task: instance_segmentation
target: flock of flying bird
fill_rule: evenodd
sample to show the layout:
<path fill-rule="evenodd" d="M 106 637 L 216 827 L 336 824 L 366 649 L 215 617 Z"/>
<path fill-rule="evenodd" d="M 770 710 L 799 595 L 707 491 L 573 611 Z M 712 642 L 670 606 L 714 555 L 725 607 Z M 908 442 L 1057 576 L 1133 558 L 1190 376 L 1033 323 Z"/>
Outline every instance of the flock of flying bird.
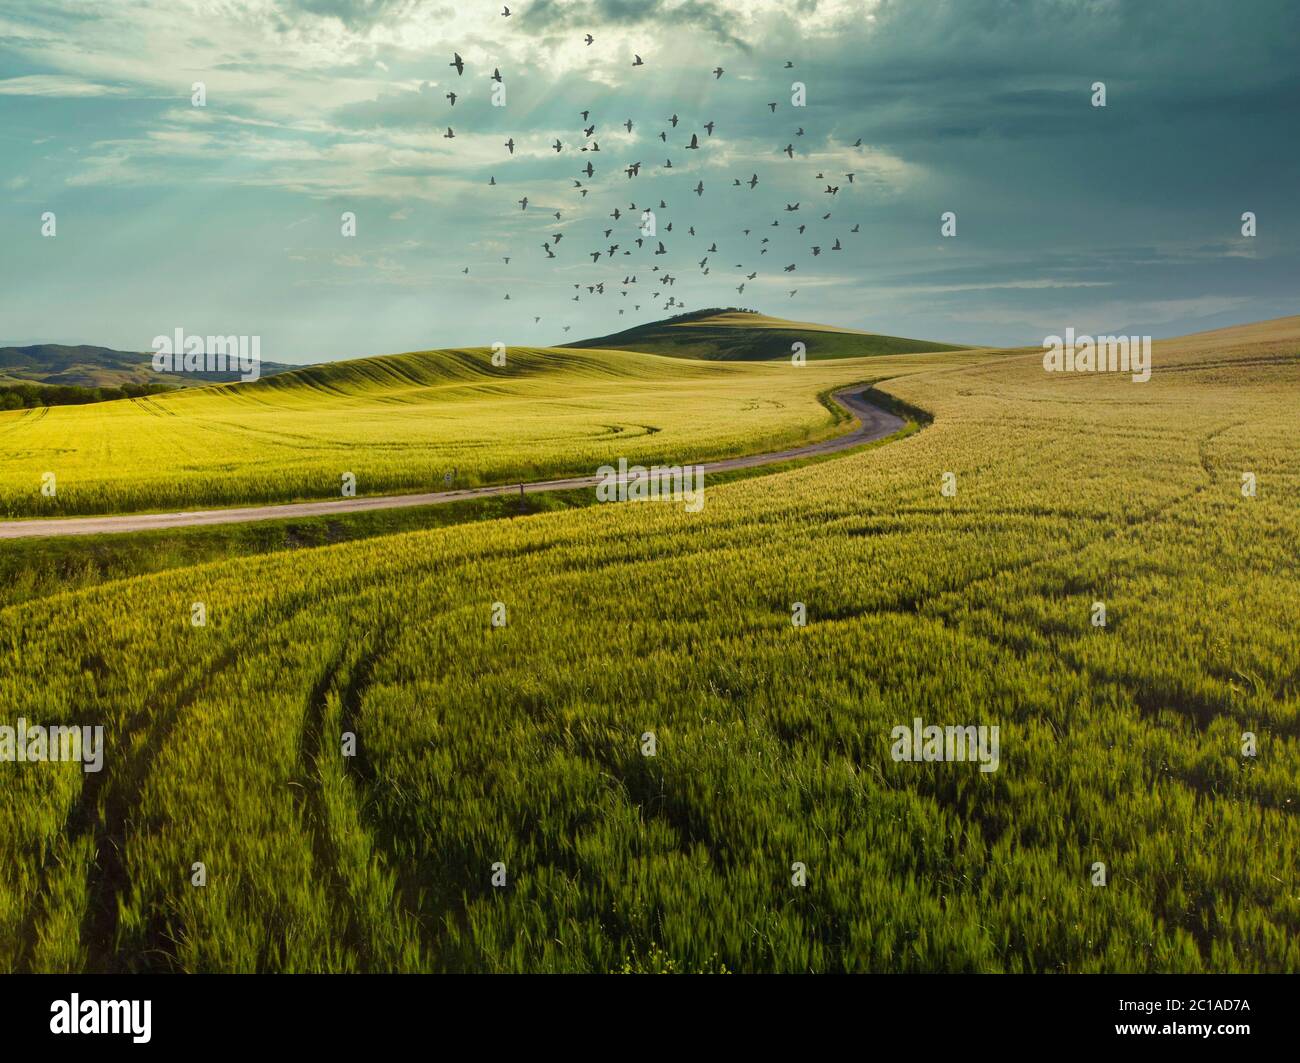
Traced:
<path fill-rule="evenodd" d="M 597 176 L 620 174 L 632 196 L 624 210 L 615 202 L 607 217 L 610 223 L 597 222 L 604 235 L 599 244 L 581 255 L 590 258 L 591 267 L 619 265 L 613 276 L 573 283 L 572 302 L 580 302 L 584 294 L 602 298 L 610 289 L 627 299 L 639 283 L 638 274 L 651 273 L 647 303 L 678 314 L 689 308 L 676 294 L 677 271 L 693 269 L 699 278 L 712 275 L 715 259 L 744 259 L 734 263 L 737 295 L 763 272 L 754 264 L 775 249 L 770 235 L 760 235 L 760 229 L 782 229 L 782 215 L 800 214 L 800 218 L 786 218 L 780 237 L 793 230 L 792 241 L 805 241 L 809 257 L 844 251 L 844 241 L 860 231 L 860 222 L 838 232 L 827 231 L 844 182 L 853 185 L 856 172 L 831 175 L 818 170 L 809 189 L 821 205 L 813 207 L 799 199 L 773 212 L 756 205 L 754 214 L 763 219 L 722 238 L 723 251 L 717 234 L 703 235 L 693 224 L 675 232 L 669 202 L 659 195 L 639 196 L 637 181 L 642 178 L 643 160 L 597 167 L 593 157 L 601 152 L 597 125 L 590 110 L 581 110 L 580 138 L 568 146 L 558 138 L 550 146 L 558 156 L 578 145 L 579 153 L 587 153 L 585 164 L 570 176 L 570 192 L 581 203 L 599 189 L 593 183 Z M 705 151 L 717 125 L 713 119 L 702 123 L 685 138 L 686 130 L 677 132 L 682 119 L 674 112 L 656 134 L 666 158 L 655 176 L 672 174 L 672 150 Z M 685 190 L 688 195 L 752 193 L 760 186 L 760 176 L 754 171 L 749 177 L 737 176 L 719 192 L 702 178 Z M 567 238 L 562 226 L 564 210 L 547 211 L 557 224 L 540 246 L 543 264 L 562 260 L 560 245 Z M 677 251 L 682 237 L 697 244 L 690 251 L 691 266 L 668 265 L 671 243 Z M 788 143 L 772 153 L 795 161 L 797 140 L 805 135 L 804 126 L 796 124 Z M 779 268 L 783 274 L 795 274 L 800 263 L 799 254 Z M 466 68 L 463 58 L 456 52 L 449 64 L 463 78 Z M 507 158 L 515 156 L 516 143 L 512 135 L 502 145 Z M 521 212 L 529 211 L 530 196 L 524 195 L 514 202 Z M 637 123 L 628 118 L 615 124 L 631 134 Z M 716 83 L 727 72 L 720 65 L 709 71 Z M 444 94 L 453 109 L 459 96 L 454 90 Z M 770 115 L 777 114 L 779 102 L 766 102 Z M 493 69 L 490 80 L 502 83 L 500 68 Z M 633 54 L 632 67 L 645 66 L 640 55 Z M 588 48 L 596 42 L 591 33 L 581 38 Z M 640 312 L 642 303 L 633 299 L 633 312 Z M 454 138 L 454 130 L 450 125 L 443 137 Z M 503 8 L 502 17 L 511 17 L 510 7 Z M 795 64 L 787 59 L 784 70 L 792 70 Z M 609 200 L 618 194 L 604 188 Z M 790 288 L 787 296 L 794 297 L 799 289 Z M 494 173 L 487 183 L 498 186 Z M 861 137 L 852 147 L 862 148 Z M 469 265 L 460 271 L 469 276 Z"/>

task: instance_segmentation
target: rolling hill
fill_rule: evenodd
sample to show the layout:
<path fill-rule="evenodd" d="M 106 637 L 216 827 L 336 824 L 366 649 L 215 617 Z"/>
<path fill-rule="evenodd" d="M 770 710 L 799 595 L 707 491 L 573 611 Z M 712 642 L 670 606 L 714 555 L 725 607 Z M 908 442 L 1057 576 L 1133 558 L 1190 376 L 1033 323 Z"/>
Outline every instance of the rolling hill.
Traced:
<path fill-rule="evenodd" d="M 153 371 L 150 353 L 128 352 L 90 345 L 35 344 L 37 345 L 0 347 L 0 384 L 31 383 L 88 387 L 119 387 L 124 384 L 165 384 L 187 387 L 236 381 L 239 373 L 229 372 L 160 373 Z M 262 376 L 275 375 L 298 367 L 283 363 L 261 361 Z"/>
<path fill-rule="evenodd" d="M 963 346 L 872 333 L 834 326 L 792 321 L 747 310 L 711 308 L 634 327 L 618 333 L 562 345 L 573 348 L 596 348 L 629 350 L 693 359 L 758 361 L 790 358 L 793 342 L 804 342 L 809 360 L 964 350 Z"/>
<path fill-rule="evenodd" d="M 819 441 L 842 430 L 842 416 L 824 398 L 833 389 L 981 356 L 958 352 L 920 358 L 824 361 L 797 369 L 788 362 L 752 363 L 673 359 L 638 352 L 511 347 L 506 366 L 494 366 L 485 348 L 424 351 L 320 364 L 251 382 L 188 389 L 146 398 L 0 414 L 0 514 L 11 517 L 73 515 L 338 498 L 342 474 L 355 474 L 357 495 L 409 493 L 439 489 L 450 472 L 457 488 L 529 481 L 587 472 L 621 457 L 651 465 L 715 460 Z M 38 488 L 45 472 L 57 474 L 57 496 L 47 498 Z"/>

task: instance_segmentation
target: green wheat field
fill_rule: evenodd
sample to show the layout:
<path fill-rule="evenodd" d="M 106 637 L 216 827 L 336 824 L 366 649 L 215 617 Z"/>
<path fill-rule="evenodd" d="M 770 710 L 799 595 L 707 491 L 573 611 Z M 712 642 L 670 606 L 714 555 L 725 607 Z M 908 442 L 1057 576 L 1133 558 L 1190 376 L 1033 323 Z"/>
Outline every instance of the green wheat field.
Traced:
<path fill-rule="evenodd" d="M 744 364 L 595 349 L 512 349 L 505 368 L 470 349 L 374 358 L 146 399 L 0 414 L 0 508 L 11 519 L 338 497 L 340 473 L 353 471 L 361 495 L 438 489 L 453 468 L 460 486 L 592 473 L 603 461 L 682 462 L 779 449 L 848 430 L 827 395 L 853 383 L 893 399 L 914 423 L 890 442 L 709 485 L 702 513 L 671 504 L 593 504 L 590 494 L 531 507 L 412 512 L 389 525 L 358 518 L 73 541 L 0 540 L 0 722 L 103 724 L 108 745 L 102 773 L 54 763 L 0 770 L 0 969 L 11 971 L 952 971 L 991 972 L 1300 971 L 1300 317 L 1155 343 L 1152 377 L 1044 373 L 1039 352 L 945 351 Z M 1001 727 L 1001 766 L 894 761 L 890 731 L 914 720 Z M 43 472 L 57 472 L 57 498 L 40 494 Z"/>

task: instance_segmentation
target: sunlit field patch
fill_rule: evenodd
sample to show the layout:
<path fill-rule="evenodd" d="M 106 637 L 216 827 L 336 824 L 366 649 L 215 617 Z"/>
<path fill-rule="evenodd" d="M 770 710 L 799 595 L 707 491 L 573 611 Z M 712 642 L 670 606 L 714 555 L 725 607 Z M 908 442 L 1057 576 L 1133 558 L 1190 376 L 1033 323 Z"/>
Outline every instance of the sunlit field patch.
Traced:
<path fill-rule="evenodd" d="M 629 352 L 509 348 L 504 366 L 494 366 L 490 349 L 435 351 L 330 364 L 236 386 L 216 386 L 135 400 L 0 413 L 0 511 L 9 516 L 68 515 L 339 498 L 345 473 L 353 474 L 358 495 L 428 491 L 588 473 L 623 456 L 634 463 L 670 465 L 743 455 L 818 440 L 841 430 L 840 416 L 824 399 L 830 389 L 979 355 L 955 354 L 810 362 L 807 366 L 694 362 Z M 54 474 L 54 493 L 41 493 L 46 474 Z"/>

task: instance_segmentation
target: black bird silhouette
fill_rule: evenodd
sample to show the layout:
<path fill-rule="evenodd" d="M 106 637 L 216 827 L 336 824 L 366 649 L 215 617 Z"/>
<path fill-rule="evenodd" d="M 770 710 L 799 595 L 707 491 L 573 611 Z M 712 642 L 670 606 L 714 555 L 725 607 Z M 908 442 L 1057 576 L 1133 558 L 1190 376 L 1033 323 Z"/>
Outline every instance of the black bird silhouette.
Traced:
<path fill-rule="evenodd" d="M 593 176 L 594 170 L 592 165 L 589 161 L 585 169 L 586 170 L 579 171 L 585 173 L 589 178 Z"/>
<path fill-rule="evenodd" d="M 796 269 L 796 264 L 792 263 L 783 268 L 785 273 L 794 272 Z"/>
<path fill-rule="evenodd" d="M 454 92 L 449 92 L 444 95 L 450 101 L 450 105 L 454 107 L 458 95 Z"/>
<path fill-rule="evenodd" d="M 774 113 L 778 104 L 775 102 L 771 102 L 768 105 L 772 113 Z"/>
<path fill-rule="evenodd" d="M 793 68 L 793 61 L 786 60 L 784 68 L 789 69 Z"/>
<path fill-rule="evenodd" d="M 644 65 L 642 58 L 638 55 L 634 54 L 634 60 L 632 64 L 634 67 L 637 66 Z"/>
<path fill-rule="evenodd" d="M 703 184 L 702 179 L 697 185 L 694 190 L 697 196 L 702 196 L 703 188 Z M 692 235 L 694 235 L 692 230 Z"/>
<path fill-rule="evenodd" d="M 788 144 L 784 151 L 788 156 L 789 158 L 793 159 L 793 147 L 792 143 Z"/>
<path fill-rule="evenodd" d="M 679 120 L 678 116 L 674 113 L 669 120 L 674 129 L 677 125 Z"/>
<path fill-rule="evenodd" d="M 633 128 L 633 122 L 629 117 L 624 124 L 627 132 L 630 133 Z"/>
<path fill-rule="evenodd" d="M 458 53 L 454 53 L 454 60 L 447 65 L 455 67 L 459 76 L 463 75 L 464 65 L 463 59 L 459 55 Z"/>
<path fill-rule="evenodd" d="M 703 125 L 707 133 L 710 137 L 715 126 L 715 122 L 711 120 Z"/>
<path fill-rule="evenodd" d="M 513 155 L 515 144 L 512 137 L 504 144 L 508 149 L 510 154 Z"/>
<path fill-rule="evenodd" d="M 499 68 L 494 68 L 493 75 L 492 73 L 491 79 L 499 83 L 502 82 L 502 76 L 500 73 Z"/>
<path fill-rule="evenodd" d="M 510 8 L 504 5 L 502 13 L 501 13 L 503 17 L 509 17 L 511 14 Z"/>
<path fill-rule="evenodd" d="M 688 149 L 698 149 L 699 147 L 697 134 L 692 133 L 691 142 L 685 147 Z"/>
<path fill-rule="evenodd" d="M 590 46 L 594 41 L 594 37 L 589 33 L 585 35 L 585 41 L 586 45 Z"/>
<path fill-rule="evenodd" d="M 848 178 L 850 185 L 854 182 L 855 173 L 848 173 L 843 176 Z"/>
<path fill-rule="evenodd" d="M 797 201 L 794 205 L 786 204 L 785 210 L 789 212 L 797 211 L 799 209 L 800 205 Z"/>
<path fill-rule="evenodd" d="M 724 72 L 723 68 L 719 67 L 714 68 L 712 72 L 715 76 L 715 80 L 720 78 Z"/>
<path fill-rule="evenodd" d="M 521 206 L 521 210 L 526 210 L 528 202 L 528 199 L 525 195 L 519 202 Z"/>
<path fill-rule="evenodd" d="M 756 174 L 753 174 L 749 182 L 748 183 L 751 190 L 756 186 L 758 182 L 758 178 Z"/>
<path fill-rule="evenodd" d="M 562 147 L 560 140 L 557 138 L 553 144 L 554 150 L 558 153 L 561 151 Z"/>

